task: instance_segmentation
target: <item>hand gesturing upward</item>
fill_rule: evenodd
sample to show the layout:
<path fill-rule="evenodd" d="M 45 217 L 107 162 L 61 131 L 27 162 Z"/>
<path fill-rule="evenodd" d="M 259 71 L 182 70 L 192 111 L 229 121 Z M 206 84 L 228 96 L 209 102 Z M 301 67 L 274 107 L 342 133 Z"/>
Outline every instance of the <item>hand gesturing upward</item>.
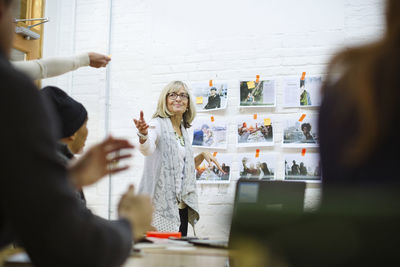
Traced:
<path fill-rule="evenodd" d="M 148 132 L 149 125 L 148 125 L 144 119 L 144 116 L 143 111 L 140 111 L 140 116 L 139 120 L 135 119 L 132 120 L 134 121 L 136 128 L 137 128 L 139 133 L 144 136 L 147 136 Z M 141 138 L 140 137 L 139 142 L 143 144 L 146 140 Z"/>

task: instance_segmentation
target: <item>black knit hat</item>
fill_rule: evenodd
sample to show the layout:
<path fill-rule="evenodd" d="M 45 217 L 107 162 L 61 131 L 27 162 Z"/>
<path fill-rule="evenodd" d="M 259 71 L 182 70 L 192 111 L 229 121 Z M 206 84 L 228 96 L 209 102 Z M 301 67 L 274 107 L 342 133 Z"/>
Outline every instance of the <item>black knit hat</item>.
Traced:
<path fill-rule="evenodd" d="M 51 86 L 47 86 L 41 90 L 41 94 L 45 95 L 48 99 L 54 106 L 57 112 L 60 119 L 61 133 L 61 138 L 72 136 L 83 125 L 87 119 L 88 115 L 86 110 L 84 106 L 69 96 L 64 91 L 59 88 Z"/>

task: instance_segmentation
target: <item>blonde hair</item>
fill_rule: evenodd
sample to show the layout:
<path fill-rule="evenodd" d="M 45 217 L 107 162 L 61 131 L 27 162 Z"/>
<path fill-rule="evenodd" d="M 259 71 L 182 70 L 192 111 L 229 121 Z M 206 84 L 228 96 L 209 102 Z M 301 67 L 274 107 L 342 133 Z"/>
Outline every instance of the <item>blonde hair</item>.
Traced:
<path fill-rule="evenodd" d="M 194 103 L 188 87 L 184 82 L 180 81 L 174 81 L 167 84 L 162 91 L 159 98 L 156 111 L 153 115 L 153 118 L 159 117 L 164 118 L 170 118 L 173 114 L 168 110 L 167 105 L 167 98 L 169 93 L 178 92 L 182 87 L 188 95 L 188 105 L 186 110 L 183 115 L 183 124 L 185 128 L 191 128 L 191 123 L 194 119 L 196 115 L 196 112 Z"/>

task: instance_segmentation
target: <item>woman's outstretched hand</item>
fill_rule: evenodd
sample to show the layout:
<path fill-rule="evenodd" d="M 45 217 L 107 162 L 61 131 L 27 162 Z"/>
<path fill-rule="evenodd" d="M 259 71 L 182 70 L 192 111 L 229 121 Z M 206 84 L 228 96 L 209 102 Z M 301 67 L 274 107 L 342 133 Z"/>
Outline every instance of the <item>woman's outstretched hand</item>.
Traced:
<path fill-rule="evenodd" d="M 148 130 L 149 126 L 144 119 L 144 116 L 143 111 L 140 111 L 140 116 L 139 120 L 138 120 L 134 118 L 133 120 L 137 129 L 138 129 L 139 133 L 143 135 L 147 135 L 148 134 Z"/>

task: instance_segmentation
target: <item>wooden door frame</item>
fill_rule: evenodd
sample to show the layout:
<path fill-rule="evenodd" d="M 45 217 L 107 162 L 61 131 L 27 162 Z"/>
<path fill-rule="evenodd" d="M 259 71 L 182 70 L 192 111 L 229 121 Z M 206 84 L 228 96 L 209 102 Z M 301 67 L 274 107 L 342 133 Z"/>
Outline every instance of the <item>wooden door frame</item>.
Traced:
<path fill-rule="evenodd" d="M 23 52 L 26 54 L 26 60 L 40 59 L 42 57 L 43 43 L 43 25 L 41 25 L 39 30 L 32 28 L 31 30 L 39 34 L 40 34 L 40 39 L 36 40 L 26 40 L 23 36 L 19 34 L 15 34 L 15 39 L 12 47 Z M 27 14 L 27 18 L 32 18 L 28 16 L 30 16 L 34 13 L 32 9 L 32 0 L 29 0 Z M 25 23 L 20 21 L 17 26 L 27 27 L 34 23 L 29 22 Z M 46 0 L 42 0 L 41 11 L 42 17 L 44 14 Z"/>

